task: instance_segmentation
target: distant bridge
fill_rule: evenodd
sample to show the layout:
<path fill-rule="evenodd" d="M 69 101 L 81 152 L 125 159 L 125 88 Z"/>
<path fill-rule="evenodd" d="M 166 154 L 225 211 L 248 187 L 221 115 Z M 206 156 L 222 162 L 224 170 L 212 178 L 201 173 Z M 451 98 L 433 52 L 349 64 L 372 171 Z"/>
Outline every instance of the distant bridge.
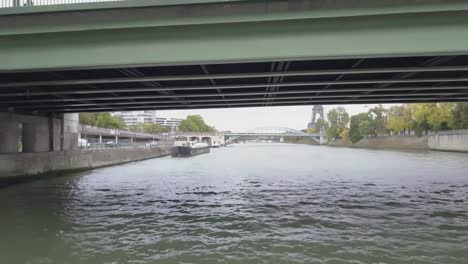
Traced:
<path fill-rule="evenodd" d="M 316 133 L 315 134 L 302 132 L 302 131 L 284 127 L 261 127 L 250 130 L 246 132 L 238 133 L 226 133 L 225 135 L 226 139 L 226 143 L 230 143 L 233 141 L 242 137 L 300 137 L 309 138 L 320 144 L 320 134 Z"/>

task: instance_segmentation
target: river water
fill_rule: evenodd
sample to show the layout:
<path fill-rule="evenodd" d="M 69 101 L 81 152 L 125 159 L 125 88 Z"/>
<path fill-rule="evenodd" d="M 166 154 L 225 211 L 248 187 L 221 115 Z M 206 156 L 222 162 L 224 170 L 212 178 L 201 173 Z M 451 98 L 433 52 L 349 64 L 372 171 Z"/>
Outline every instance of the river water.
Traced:
<path fill-rule="evenodd" d="M 133 163 L 0 188 L 0 263 L 113 263 L 413 263 L 468 263 L 468 154 L 436 152 L 407 152 L 368 150 L 282 144 L 242 144 L 214 150 L 209 154 L 188 158 L 162 158 Z"/>

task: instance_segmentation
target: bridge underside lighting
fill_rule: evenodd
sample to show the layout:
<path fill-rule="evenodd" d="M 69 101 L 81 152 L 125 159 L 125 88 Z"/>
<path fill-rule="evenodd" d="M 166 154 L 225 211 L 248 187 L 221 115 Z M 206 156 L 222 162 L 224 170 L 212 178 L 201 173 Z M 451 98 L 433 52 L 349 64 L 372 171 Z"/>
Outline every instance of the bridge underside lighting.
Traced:
<path fill-rule="evenodd" d="M 468 55 L 462 56 L 433 56 L 343 59 L 336 60 L 305 60 L 235 63 L 176 65 L 178 66 L 148 66 L 92 69 L 54 70 L 31 72 L 0 72 L 0 110 L 47 113 L 88 112 L 134 110 L 162 110 L 216 108 L 332 104 L 400 103 L 423 102 L 468 101 Z"/>

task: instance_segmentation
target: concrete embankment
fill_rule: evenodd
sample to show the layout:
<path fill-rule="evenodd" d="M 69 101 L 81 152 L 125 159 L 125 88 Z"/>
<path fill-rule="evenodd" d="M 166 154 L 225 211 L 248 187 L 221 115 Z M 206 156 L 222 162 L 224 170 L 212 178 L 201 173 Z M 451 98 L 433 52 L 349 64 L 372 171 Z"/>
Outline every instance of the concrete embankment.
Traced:
<path fill-rule="evenodd" d="M 328 144 L 330 145 L 328 146 L 337 147 L 366 148 L 367 149 L 388 149 L 411 150 L 429 150 L 429 147 L 427 143 L 427 137 L 403 136 L 384 136 L 382 137 L 373 137 L 365 138 L 353 144 L 349 139 L 338 139 Z"/>
<path fill-rule="evenodd" d="M 389 149 L 412 150 L 428 150 L 427 137 L 403 136 L 384 136 L 380 137 L 374 137 L 364 138 L 357 142 L 353 144 L 349 139 L 338 139 L 331 142 L 327 145 L 334 147 L 347 147 L 356 148 L 379 149 Z"/>
<path fill-rule="evenodd" d="M 395 149 L 418 150 L 428 150 L 429 148 L 427 142 L 427 137 L 403 136 L 387 136 L 383 137 L 377 137 L 365 138 L 356 143 L 352 145 L 352 147 L 359 148 L 367 148 L 388 149 Z"/>
<path fill-rule="evenodd" d="M 390 149 L 413 150 L 438 150 L 445 151 L 468 152 L 468 130 L 453 130 L 451 131 L 444 131 L 421 137 L 411 136 L 391 136 L 373 137 L 365 138 L 354 144 L 348 140 L 338 139 L 330 143 L 329 146 L 340 147 L 365 148 L 374 149 Z"/>
<path fill-rule="evenodd" d="M 72 151 L 45 152 L 39 153 L 24 153 L 0 154 L 0 179 L 5 178 L 19 176 L 29 176 L 48 172 L 95 168 L 100 167 L 114 165 L 129 162 L 165 156 L 170 155 L 170 149 L 166 148 L 135 148 L 133 149 L 110 149 L 94 150 Z"/>
<path fill-rule="evenodd" d="M 468 130 L 454 130 L 450 131 L 445 131 L 434 134 L 428 135 L 428 144 L 429 148 L 434 150 L 449 151 L 468 152 Z"/>

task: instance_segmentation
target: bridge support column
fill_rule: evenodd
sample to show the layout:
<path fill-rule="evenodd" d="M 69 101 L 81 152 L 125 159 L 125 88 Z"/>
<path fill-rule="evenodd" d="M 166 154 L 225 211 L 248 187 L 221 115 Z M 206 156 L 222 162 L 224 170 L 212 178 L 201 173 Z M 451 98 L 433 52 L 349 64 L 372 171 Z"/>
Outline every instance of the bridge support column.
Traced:
<path fill-rule="evenodd" d="M 64 115 L 64 119 L 59 119 L 52 116 L 48 117 L 28 115 L 22 115 L 11 113 L 0 113 L 0 153 L 14 153 L 20 151 L 20 139 L 22 144 L 22 152 L 42 152 L 66 150 L 73 150 L 77 149 L 78 143 L 78 114 L 68 114 Z"/>
<path fill-rule="evenodd" d="M 99 143 L 102 144 L 102 134 L 100 134 L 99 137 Z"/>
<path fill-rule="evenodd" d="M 62 145 L 62 150 L 77 150 L 78 148 L 78 140 L 79 134 L 78 130 L 79 124 L 79 114 L 64 114 L 63 117 L 63 124 L 61 133 L 62 133 L 63 144 Z"/>
<path fill-rule="evenodd" d="M 19 151 L 19 145 L 20 131 L 19 124 L 15 119 L 7 117 L 0 117 L 0 123 L 1 121 L 0 130 L 0 153 L 13 153 Z"/>
<path fill-rule="evenodd" d="M 46 152 L 50 150 L 50 143 L 49 141 L 50 137 L 50 133 L 53 133 L 53 131 L 49 131 L 48 126 L 44 123 L 28 122 L 24 122 L 22 129 L 22 136 L 23 152 L 32 152 L 30 153 L 39 152 Z"/>

